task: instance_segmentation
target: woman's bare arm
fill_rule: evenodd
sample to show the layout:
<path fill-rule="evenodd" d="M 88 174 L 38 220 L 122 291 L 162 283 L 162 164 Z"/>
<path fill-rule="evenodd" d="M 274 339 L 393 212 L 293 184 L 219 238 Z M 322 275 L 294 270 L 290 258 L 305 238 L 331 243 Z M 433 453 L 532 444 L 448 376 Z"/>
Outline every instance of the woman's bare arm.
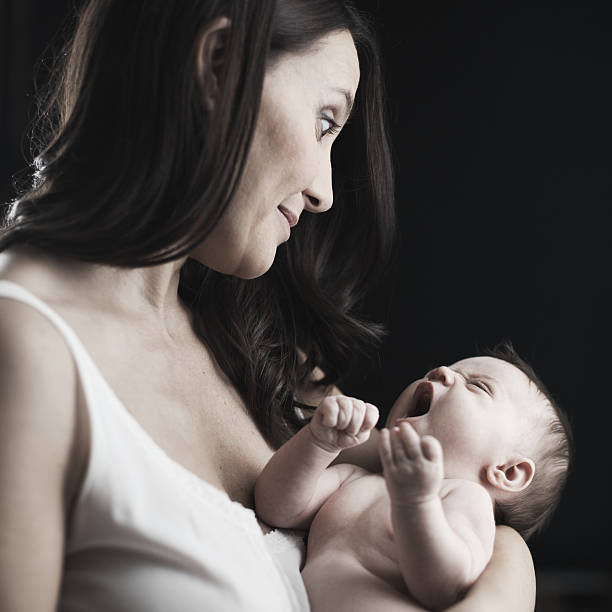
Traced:
<path fill-rule="evenodd" d="M 70 353 L 58 333 L 40 314 L 21 304 L 2 299 L 0 305 L 0 607 L 3 612 L 50 612 L 56 608 L 63 563 L 64 536 L 69 492 L 68 469 L 74 436 L 76 401 L 76 371 Z"/>
<path fill-rule="evenodd" d="M 464 599 L 449 608 L 447 612 L 532 612 L 535 607 L 536 584 L 534 567 L 530 551 L 521 536 L 514 530 L 506 526 L 497 526 L 493 555 L 491 560 L 478 580 L 470 589 Z"/>

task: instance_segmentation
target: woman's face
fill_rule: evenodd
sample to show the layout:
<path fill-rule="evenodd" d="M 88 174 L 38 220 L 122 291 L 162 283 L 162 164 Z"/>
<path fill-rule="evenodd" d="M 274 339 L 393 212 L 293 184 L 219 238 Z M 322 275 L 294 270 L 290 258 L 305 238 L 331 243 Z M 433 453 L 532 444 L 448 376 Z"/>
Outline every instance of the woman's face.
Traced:
<path fill-rule="evenodd" d="M 340 127 L 345 123 L 359 83 L 359 65 L 356 51 L 351 35 L 346 31 L 338 31 L 321 38 L 306 52 L 281 56 L 268 70 L 264 80 L 260 110 L 245 168 L 236 196 L 213 232 L 191 255 L 201 263 L 217 271 L 243 278 L 254 278 L 266 272 L 272 265 L 278 245 L 290 238 L 291 226 L 298 222 L 303 211 L 324 212 L 332 206 L 333 198 L 330 152 L 337 134 L 336 125 Z"/>

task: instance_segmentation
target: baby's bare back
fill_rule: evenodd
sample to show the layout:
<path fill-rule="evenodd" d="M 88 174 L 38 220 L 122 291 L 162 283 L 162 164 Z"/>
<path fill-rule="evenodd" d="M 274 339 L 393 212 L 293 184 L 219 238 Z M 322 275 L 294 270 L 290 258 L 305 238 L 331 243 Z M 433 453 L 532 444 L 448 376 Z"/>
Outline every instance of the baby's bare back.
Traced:
<path fill-rule="evenodd" d="M 308 592 L 313 612 L 371 611 L 383 605 L 387 612 L 408 612 L 424 610 L 409 595 L 400 571 L 392 533 L 389 498 L 383 476 L 369 473 L 342 486 L 324 505 L 317 514 L 311 526 L 308 543 L 308 555 L 306 565 L 302 573 Z"/>

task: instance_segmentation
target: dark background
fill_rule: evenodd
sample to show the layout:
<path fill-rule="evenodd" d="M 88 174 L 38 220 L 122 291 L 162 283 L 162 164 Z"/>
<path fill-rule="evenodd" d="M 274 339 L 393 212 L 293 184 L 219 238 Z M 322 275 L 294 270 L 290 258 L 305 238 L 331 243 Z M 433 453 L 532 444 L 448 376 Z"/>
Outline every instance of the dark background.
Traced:
<path fill-rule="evenodd" d="M 571 418 L 576 439 L 576 463 L 561 506 L 546 532 L 530 543 L 538 573 L 540 593 L 551 597 L 538 603 L 538 609 L 604 610 L 612 570 L 610 556 L 611 530 L 606 497 L 612 465 L 610 449 L 612 421 L 609 390 L 612 379 L 610 352 L 610 246 L 607 209 L 612 196 L 610 173 L 612 162 L 612 20 L 604 2 L 460 2 L 359 0 L 357 4 L 371 13 L 380 34 L 385 63 L 390 125 L 396 162 L 401 245 L 392 273 L 391 300 L 371 305 L 376 316 L 385 318 L 389 332 L 377 363 L 344 390 L 374 402 L 385 412 L 405 385 L 434 365 L 453 362 L 503 338 L 511 338 L 522 356 L 532 363 Z M 33 67 L 71 3 L 66 0 L 0 0 L 0 128 L 3 135 L 0 200 L 11 199 L 10 176 L 26 165 L 20 149 L 28 117 L 32 115 Z M 566 599 L 553 600 L 560 592 Z"/>

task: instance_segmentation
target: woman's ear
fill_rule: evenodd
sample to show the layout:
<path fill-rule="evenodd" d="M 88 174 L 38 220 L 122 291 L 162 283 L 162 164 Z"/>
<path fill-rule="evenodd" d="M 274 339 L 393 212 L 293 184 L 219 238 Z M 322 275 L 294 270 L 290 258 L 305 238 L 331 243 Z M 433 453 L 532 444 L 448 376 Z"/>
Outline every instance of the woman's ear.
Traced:
<path fill-rule="evenodd" d="M 202 94 L 205 107 L 209 112 L 213 110 L 219 94 L 220 86 L 220 75 L 224 54 L 227 48 L 230 26 L 230 20 L 226 17 L 220 17 L 213 20 L 202 29 L 196 42 L 196 61 L 197 75 Z"/>
<path fill-rule="evenodd" d="M 535 463 L 528 458 L 512 459 L 504 464 L 495 466 L 491 465 L 486 468 L 486 478 L 490 485 L 499 490 L 514 493 L 521 491 L 527 487 L 533 479 L 535 472 Z"/>

